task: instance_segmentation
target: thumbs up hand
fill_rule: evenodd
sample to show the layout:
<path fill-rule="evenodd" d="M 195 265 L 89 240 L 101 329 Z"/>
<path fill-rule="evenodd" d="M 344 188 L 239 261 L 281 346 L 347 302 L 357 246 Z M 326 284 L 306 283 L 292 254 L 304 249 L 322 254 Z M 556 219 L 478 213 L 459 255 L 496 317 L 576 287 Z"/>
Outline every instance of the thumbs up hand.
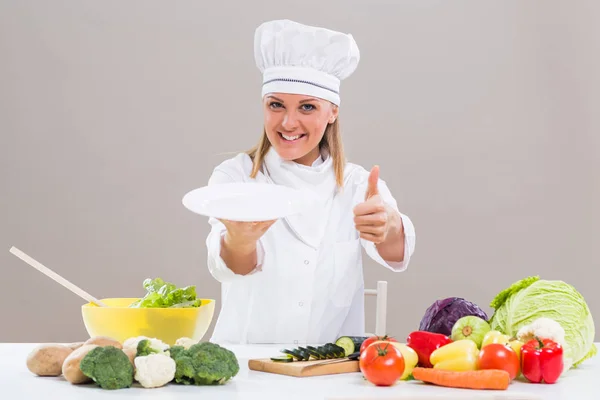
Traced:
<path fill-rule="evenodd" d="M 371 171 L 368 180 L 368 186 L 365 195 L 365 201 L 357 205 L 354 209 L 354 220 L 355 226 L 359 233 L 361 238 L 368 240 L 376 244 L 383 243 L 386 239 L 389 227 L 390 213 L 388 208 L 380 196 L 378 188 L 379 172 L 379 166 L 374 166 Z"/>
<path fill-rule="evenodd" d="M 379 195 L 378 187 L 379 173 L 379 166 L 374 166 L 371 171 L 368 180 L 368 184 L 367 191 L 365 196 L 365 200 L 367 200 L 372 197 L 378 195 Z"/>

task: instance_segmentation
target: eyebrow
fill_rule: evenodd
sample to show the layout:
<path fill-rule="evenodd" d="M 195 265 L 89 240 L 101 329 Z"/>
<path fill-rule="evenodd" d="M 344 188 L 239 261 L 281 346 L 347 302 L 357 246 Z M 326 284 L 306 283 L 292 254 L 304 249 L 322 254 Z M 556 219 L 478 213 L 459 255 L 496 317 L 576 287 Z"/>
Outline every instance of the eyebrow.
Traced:
<path fill-rule="evenodd" d="M 282 103 L 284 103 L 284 101 L 274 96 L 270 95 L 269 94 L 268 98 L 271 98 Z M 316 99 L 304 99 L 306 100 L 302 100 L 299 102 L 300 104 L 308 102 L 316 101 Z"/>

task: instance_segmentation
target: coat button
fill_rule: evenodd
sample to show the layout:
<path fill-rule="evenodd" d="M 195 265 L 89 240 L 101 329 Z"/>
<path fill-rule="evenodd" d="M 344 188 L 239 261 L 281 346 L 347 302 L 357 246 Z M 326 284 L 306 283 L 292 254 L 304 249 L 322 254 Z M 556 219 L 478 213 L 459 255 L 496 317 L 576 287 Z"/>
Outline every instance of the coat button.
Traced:
<path fill-rule="evenodd" d="M 303 306 L 303 302 L 300 302 L 298 303 L 301 308 Z"/>
<path fill-rule="evenodd" d="M 306 265 L 310 264 L 309 263 L 309 260 L 305 260 L 304 263 Z"/>

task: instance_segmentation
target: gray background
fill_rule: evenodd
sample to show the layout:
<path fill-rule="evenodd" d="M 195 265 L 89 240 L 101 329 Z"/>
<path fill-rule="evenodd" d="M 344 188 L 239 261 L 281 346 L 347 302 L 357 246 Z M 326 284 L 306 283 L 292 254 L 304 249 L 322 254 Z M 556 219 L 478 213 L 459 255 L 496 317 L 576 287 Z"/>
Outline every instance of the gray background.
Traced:
<path fill-rule="evenodd" d="M 441 1 L 283 2 L 129 1 L 1 0 L 0 5 L 0 259 L 2 316 L 0 342 L 74 341 L 86 336 L 79 309 L 83 301 L 7 252 L 14 245 L 98 297 L 143 295 L 142 280 L 157 275 L 180 285 L 197 284 L 201 296 L 219 299 L 220 287 L 207 271 L 205 241 L 209 228 L 206 219 L 184 209 L 180 200 L 187 191 L 205 185 L 214 165 L 257 142 L 261 129 L 260 77 L 253 60 L 253 30 L 263 21 L 282 17 L 353 33 L 363 56 L 355 75 L 343 83 L 340 119 L 349 160 L 369 167 L 378 163 L 403 212 L 412 217 L 417 229 L 417 248 L 409 270 L 397 275 L 366 260 L 366 285 L 372 288 L 378 279 L 390 282 L 388 332 L 402 338 L 417 327 L 426 308 L 437 298 L 458 295 L 480 304 L 485 310 L 496 293 L 525 276 L 539 274 L 545 279 L 566 279 L 585 296 L 596 318 L 600 322 L 599 264 L 591 248 L 600 236 L 600 147 L 599 134 L 600 4 L 593 1 L 507 1 L 485 2 Z M 374 299 L 367 300 L 367 330 L 374 330 Z"/>

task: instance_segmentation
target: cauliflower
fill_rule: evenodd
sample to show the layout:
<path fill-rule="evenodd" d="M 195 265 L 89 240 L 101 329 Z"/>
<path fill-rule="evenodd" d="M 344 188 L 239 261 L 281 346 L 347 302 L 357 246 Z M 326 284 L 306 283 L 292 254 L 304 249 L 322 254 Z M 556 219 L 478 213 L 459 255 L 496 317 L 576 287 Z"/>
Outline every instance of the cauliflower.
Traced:
<path fill-rule="evenodd" d="M 147 355 L 153 353 L 164 353 L 169 356 L 168 350 L 169 351 L 170 346 L 165 343 L 159 339 L 153 338 L 149 338 L 145 336 L 139 336 L 137 337 L 128 338 L 123 344 L 123 350 L 129 349 L 136 352 L 136 356 L 142 356 Z"/>
<path fill-rule="evenodd" d="M 176 367 L 175 361 L 169 356 L 164 353 L 152 353 L 152 354 L 136 357 L 134 361 L 136 369 L 134 379 L 146 388 L 155 388 L 163 386 L 172 381 L 175 375 Z"/>
<path fill-rule="evenodd" d="M 177 340 L 175 344 L 177 346 L 181 346 L 185 349 L 187 350 L 188 349 L 193 345 L 199 342 L 187 337 L 183 337 L 178 339 Z"/>
<path fill-rule="evenodd" d="M 535 320 L 530 324 L 518 330 L 517 337 L 520 341 L 525 342 L 535 338 L 552 340 L 564 346 L 565 346 L 565 331 L 559 323 L 552 319 L 546 317 L 542 317 Z"/>

